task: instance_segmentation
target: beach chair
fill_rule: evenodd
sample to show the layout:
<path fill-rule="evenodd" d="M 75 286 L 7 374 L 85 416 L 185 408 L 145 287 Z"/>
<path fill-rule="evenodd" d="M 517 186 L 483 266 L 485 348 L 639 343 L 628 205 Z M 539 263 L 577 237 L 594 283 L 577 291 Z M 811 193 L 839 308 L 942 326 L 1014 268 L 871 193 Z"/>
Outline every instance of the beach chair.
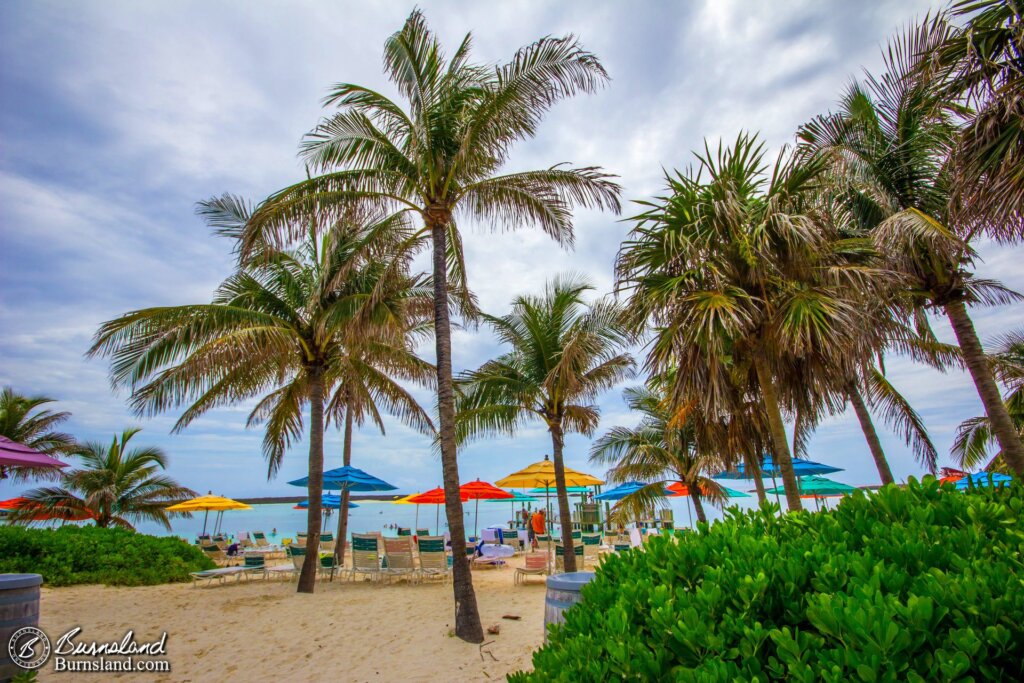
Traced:
<path fill-rule="evenodd" d="M 287 554 L 292 563 L 293 569 L 296 575 L 300 574 L 304 563 L 307 550 L 305 546 L 300 546 L 294 543 L 289 546 Z"/>
<path fill-rule="evenodd" d="M 421 577 L 430 577 L 441 576 L 446 583 L 451 576 L 451 569 L 448 563 L 448 555 L 445 548 L 445 539 L 441 536 L 418 535 L 417 541 L 419 560 L 419 573 Z"/>
<path fill-rule="evenodd" d="M 565 549 L 563 544 L 556 544 L 555 549 L 555 563 L 556 571 L 565 573 L 564 563 Z M 578 545 L 574 545 L 573 550 L 577 560 L 577 570 L 583 570 L 585 566 L 584 547 L 581 543 Z"/>
<path fill-rule="evenodd" d="M 640 530 L 635 528 L 629 530 L 629 542 L 632 547 L 641 547 L 643 542 L 643 538 Z"/>
<path fill-rule="evenodd" d="M 601 535 L 596 534 L 583 534 L 581 539 L 584 551 L 584 557 L 587 562 L 591 564 L 596 561 L 600 553 L 601 541 Z"/>
<path fill-rule="evenodd" d="M 633 547 L 628 543 L 614 543 L 613 548 L 614 552 L 620 552 L 629 550 Z"/>
<path fill-rule="evenodd" d="M 242 566 L 246 571 L 247 577 L 251 578 L 258 575 L 267 578 L 265 557 L 262 553 L 250 552 L 244 553 L 244 562 Z"/>
<path fill-rule="evenodd" d="M 397 530 L 397 536 L 401 537 L 408 536 L 412 536 L 412 529 L 408 528 L 398 527 Z"/>
<path fill-rule="evenodd" d="M 339 569 L 335 561 L 333 550 L 331 553 L 319 556 L 318 574 L 322 576 L 325 574 L 329 576 L 329 580 L 332 581 L 336 571 Z"/>
<path fill-rule="evenodd" d="M 261 548 L 268 547 L 271 545 L 267 539 L 265 533 L 261 531 L 256 531 L 251 533 L 253 541 L 257 547 Z"/>
<path fill-rule="evenodd" d="M 353 534 L 351 544 L 352 568 L 349 572 L 354 580 L 357 574 L 369 575 L 375 581 L 381 577 L 381 551 L 382 547 L 377 534 Z"/>
<path fill-rule="evenodd" d="M 214 544 L 210 545 L 202 546 L 202 549 L 206 554 L 209 557 L 217 563 L 226 566 L 230 561 L 230 559 L 225 552 L 219 545 Z"/>
<path fill-rule="evenodd" d="M 193 582 L 193 588 L 201 581 L 206 581 L 209 583 L 216 580 L 222 584 L 227 577 L 234 576 L 237 583 L 247 571 L 245 567 L 237 566 L 233 567 L 225 567 L 194 572 L 190 572 Z"/>
<path fill-rule="evenodd" d="M 582 532 L 578 530 L 571 531 L 571 537 L 574 543 L 581 542 L 582 538 Z"/>
<path fill-rule="evenodd" d="M 297 532 L 296 540 L 291 544 L 305 547 L 307 540 L 308 534 L 304 532 Z"/>
<path fill-rule="evenodd" d="M 430 534 L 430 530 L 426 528 L 417 528 L 416 530 L 416 534 L 414 534 L 418 537 L 425 536 L 429 536 Z"/>
<path fill-rule="evenodd" d="M 520 549 L 520 542 L 518 532 L 515 530 L 504 529 L 500 531 L 501 541 L 502 545 L 509 545 L 518 553 Z"/>
<path fill-rule="evenodd" d="M 197 544 L 202 547 L 206 546 L 213 545 L 212 537 L 208 534 L 197 536 Z"/>
<path fill-rule="evenodd" d="M 514 581 L 514 585 L 525 583 L 528 576 L 545 575 L 548 573 L 549 563 L 549 556 L 547 553 L 535 552 L 530 552 L 525 555 L 525 563 L 524 567 L 517 567 L 515 572 Z"/>
<path fill-rule="evenodd" d="M 322 533 L 320 537 L 320 552 L 328 552 L 332 554 L 335 552 L 335 541 L 332 533 Z"/>
<path fill-rule="evenodd" d="M 384 556 L 387 564 L 383 569 L 383 575 L 387 577 L 413 576 L 416 571 L 412 550 L 411 538 L 407 537 L 384 539 Z"/>

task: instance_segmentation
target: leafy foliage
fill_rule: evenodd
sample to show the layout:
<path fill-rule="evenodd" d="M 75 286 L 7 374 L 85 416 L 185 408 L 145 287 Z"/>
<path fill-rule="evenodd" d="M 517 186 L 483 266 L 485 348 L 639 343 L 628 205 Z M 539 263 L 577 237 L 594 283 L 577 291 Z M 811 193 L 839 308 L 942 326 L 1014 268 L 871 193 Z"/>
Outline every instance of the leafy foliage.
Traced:
<path fill-rule="evenodd" d="M 565 612 L 565 624 L 551 630 L 548 644 L 533 655 L 535 670 L 511 675 L 509 681 L 601 681 L 614 678 L 653 681 L 831 681 L 1020 680 L 1024 673 L 1024 594 L 1019 590 L 1024 548 L 1024 488 L 1017 482 L 1010 488 L 958 493 L 929 477 L 920 483 L 912 478 L 907 488 L 887 487 L 870 496 L 860 492 L 844 500 L 835 511 L 816 514 L 795 513 L 778 518 L 770 507 L 744 513 L 733 509 L 726 520 L 679 539 L 655 538 L 643 550 L 610 555 L 582 592 L 582 604 Z"/>
<path fill-rule="evenodd" d="M 190 581 L 189 572 L 214 568 L 214 564 L 201 550 L 173 537 L 156 537 L 113 528 L 66 526 L 55 529 L 37 529 L 3 524 L 0 528 L 0 573 L 37 573 L 43 576 L 44 583 L 53 586 L 100 583 L 108 585 L 133 586 Z"/>
<path fill-rule="evenodd" d="M 69 453 L 73 449 L 75 442 L 71 435 L 58 431 L 54 429 L 70 417 L 70 413 L 62 411 L 56 412 L 42 407 L 55 400 L 44 396 L 27 396 L 16 393 L 9 385 L 0 391 L 0 434 L 14 441 L 51 456 L 58 456 Z M 60 474 L 51 467 L 43 468 L 11 468 L 3 470 L 15 482 L 33 478 L 53 478 Z"/>

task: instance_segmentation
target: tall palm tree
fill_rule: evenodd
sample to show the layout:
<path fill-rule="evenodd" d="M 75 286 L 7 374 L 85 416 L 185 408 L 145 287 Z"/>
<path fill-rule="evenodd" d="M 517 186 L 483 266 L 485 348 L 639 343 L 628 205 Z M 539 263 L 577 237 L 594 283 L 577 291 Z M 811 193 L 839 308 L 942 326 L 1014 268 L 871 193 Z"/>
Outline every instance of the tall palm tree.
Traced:
<path fill-rule="evenodd" d="M 1005 405 L 1017 432 L 1024 437 L 1024 328 L 1006 333 L 995 341 L 991 360 L 998 378 L 1008 390 Z M 978 416 L 967 419 L 959 425 L 952 449 L 952 454 L 962 467 L 970 469 L 986 464 L 988 468 L 1004 469 L 1005 463 L 1001 457 L 991 457 L 991 448 L 996 442 L 987 416 Z"/>
<path fill-rule="evenodd" d="M 851 292 L 871 292 L 878 274 L 848 261 L 831 222 L 823 219 L 813 201 L 825 165 L 819 157 L 797 158 L 783 149 L 769 175 L 763 162 L 763 145 L 753 136 L 741 134 L 733 145 L 697 156 L 697 167 L 667 178 L 669 195 L 647 203 L 650 209 L 634 219 L 636 224 L 620 251 L 617 267 L 620 288 L 627 292 L 636 325 L 654 324 L 656 333 L 645 366 L 654 375 L 678 368 L 669 394 L 677 409 L 696 400 L 705 415 L 735 414 L 753 393 L 762 408 L 790 510 L 802 508 L 784 424 L 784 413 L 795 415 L 810 387 L 825 382 L 831 367 L 850 358 L 850 330 L 857 329 L 862 313 L 850 298 Z"/>
<path fill-rule="evenodd" d="M 641 413 L 641 421 L 636 428 L 614 427 L 592 444 L 590 458 L 593 463 L 612 466 L 607 475 L 612 481 L 621 482 L 637 480 L 650 484 L 625 498 L 616 507 L 619 512 L 635 519 L 637 512 L 651 509 L 654 503 L 662 497 L 664 488 L 676 480 L 687 486 L 698 520 L 707 523 L 704 500 L 720 507 L 727 498 L 720 485 L 707 475 L 724 467 L 724 460 L 715 449 L 701 443 L 695 427 L 700 418 L 692 411 L 681 414 L 671 411 L 669 398 L 657 389 L 656 382 L 649 387 L 627 389 L 624 393 L 625 402 L 631 411 Z"/>
<path fill-rule="evenodd" d="M 98 527 L 106 528 L 112 526 L 134 530 L 134 524 L 144 520 L 157 522 L 171 530 L 167 505 L 193 497 L 196 493 L 159 472 L 167 467 L 167 455 L 157 447 L 128 448 L 129 442 L 141 429 L 126 429 L 108 445 L 96 442 L 85 443 L 75 446 L 73 454 L 81 459 L 81 467 L 62 474 L 62 486 L 37 488 L 22 495 L 32 506 L 25 511 L 28 519 L 41 511 L 58 518 L 92 518 Z"/>
<path fill-rule="evenodd" d="M 54 429 L 70 417 L 70 413 L 63 411 L 55 412 L 42 407 L 55 400 L 44 396 L 27 396 L 16 393 L 12 387 L 6 386 L 0 392 L 0 435 L 48 455 L 57 456 L 71 453 L 75 445 L 75 439 L 70 435 Z M 16 482 L 32 478 L 52 478 L 60 475 L 52 467 L 44 468 L 13 468 L 2 468 L 0 479 L 8 476 Z"/>
<path fill-rule="evenodd" d="M 594 288 L 580 278 L 570 277 L 556 279 L 548 283 L 542 296 L 520 296 L 513 301 L 511 313 L 502 317 L 484 316 L 501 342 L 512 347 L 510 351 L 472 371 L 461 373 L 457 379 L 457 431 L 461 441 L 495 433 L 513 434 L 524 423 L 541 420 L 550 433 L 562 538 L 566 548 L 572 548 L 572 523 L 566 485 L 563 451 L 565 433 L 592 434 L 599 422 L 599 409 L 593 403 L 602 391 L 612 387 L 631 373 L 635 362 L 625 350 L 632 340 L 623 323 L 622 309 L 617 305 L 600 300 L 587 306 L 583 296 Z M 575 571 L 575 558 L 566 553 L 565 571 Z"/>
<path fill-rule="evenodd" d="M 307 531 L 310 545 L 315 548 L 321 531 L 325 405 L 330 390 L 340 382 L 349 347 L 361 347 L 371 341 L 400 344 L 407 326 L 406 303 L 424 289 L 421 280 L 407 276 L 409 255 L 381 241 L 379 233 L 394 235 L 401 233 L 393 225 L 382 231 L 380 221 L 326 223 L 312 213 L 305 218 L 306 237 L 295 250 L 279 250 L 263 244 L 258 258 L 246 264 L 220 285 L 211 304 L 150 308 L 129 313 L 101 325 L 89 354 L 112 356 L 112 382 L 132 389 L 131 405 L 139 414 L 151 414 L 182 404 L 189 404 L 174 427 L 179 431 L 210 409 L 262 396 L 250 415 L 249 424 L 266 423 L 263 447 L 270 477 L 275 475 L 289 446 L 303 435 L 303 409 L 309 406 L 308 506 Z M 318 559 L 314 553 L 305 558 L 297 590 L 308 593 L 314 590 Z"/>
<path fill-rule="evenodd" d="M 801 128 L 799 136 L 808 150 L 827 154 L 840 175 L 846 178 L 846 190 L 860 222 L 870 227 L 879 252 L 887 257 L 887 266 L 905 279 L 905 295 L 918 312 L 915 319 L 920 336 L 934 340 L 924 310 L 942 310 L 950 321 L 963 356 L 1009 466 L 1024 475 L 1024 447 L 1008 413 L 969 314 L 967 305 L 1008 303 L 1021 298 L 994 281 L 977 278 L 972 271 L 976 254 L 970 242 L 980 234 L 970 221 L 959 221 L 952 189 L 957 175 L 955 147 L 960 127 L 945 96 L 938 70 L 932 66 L 931 57 L 950 37 L 950 28 L 938 17 L 912 29 L 891 43 L 885 59 L 886 72 L 880 77 L 867 76 L 866 85 L 852 83 L 836 113 L 821 116 Z"/>
<path fill-rule="evenodd" d="M 243 251 L 276 238 L 280 242 L 299 235 L 291 218 L 312 206 L 343 211 L 356 204 L 412 214 L 425 223 L 417 238 L 433 248 L 434 316 L 440 444 L 447 517 L 454 551 L 455 633 L 464 640 L 481 643 L 483 636 L 465 548 L 465 538 L 456 450 L 449 296 L 470 315 L 475 307 L 466 284 L 458 217 L 512 230 L 535 224 L 564 247 L 573 244 L 572 207 L 578 205 L 619 210 L 619 186 L 597 167 L 573 168 L 561 164 L 542 170 L 500 173 L 515 142 L 533 137 L 545 113 L 557 102 L 581 92 L 592 93 L 609 80 L 597 57 L 583 49 L 574 37 L 546 37 L 517 51 L 509 63 L 490 67 L 470 62 L 471 36 L 467 35 L 449 59 L 419 10 L 413 11 L 402 29 L 385 41 L 384 71 L 404 100 L 404 106 L 367 87 L 342 83 L 333 88 L 326 103 L 340 108 L 309 135 L 302 149 L 306 162 L 323 174 L 278 193 L 259 209 L 249 226 Z M 457 285 L 449 288 L 449 274 Z"/>

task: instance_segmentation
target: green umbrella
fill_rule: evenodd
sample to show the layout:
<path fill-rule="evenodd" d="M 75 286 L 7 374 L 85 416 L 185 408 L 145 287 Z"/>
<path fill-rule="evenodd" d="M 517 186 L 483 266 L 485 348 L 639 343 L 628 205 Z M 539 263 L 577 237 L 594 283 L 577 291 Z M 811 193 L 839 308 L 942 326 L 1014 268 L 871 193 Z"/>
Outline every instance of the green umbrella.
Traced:
<path fill-rule="evenodd" d="M 824 497 L 845 495 L 857 491 L 856 487 L 815 475 L 809 475 L 798 478 L 798 485 L 801 496 L 812 497 L 816 500 Z M 784 493 L 783 487 L 778 487 L 765 492 L 768 493 Z"/>
<path fill-rule="evenodd" d="M 565 488 L 568 494 L 581 494 L 589 492 L 592 487 L 584 486 L 570 486 Z M 555 490 L 554 486 L 548 488 L 542 487 L 535 488 L 530 490 L 529 493 L 536 493 L 540 494 Z"/>
<path fill-rule="evenodd" d="M 515 504 L 518 503 L 535 502 L 539 499 L 510 489 L 508 490 L 515 496 L 511 499 L 495 499 L 484 502 L 497 503 L 511 503 L 512 505 L 513 517 L 515 517 Z"/>

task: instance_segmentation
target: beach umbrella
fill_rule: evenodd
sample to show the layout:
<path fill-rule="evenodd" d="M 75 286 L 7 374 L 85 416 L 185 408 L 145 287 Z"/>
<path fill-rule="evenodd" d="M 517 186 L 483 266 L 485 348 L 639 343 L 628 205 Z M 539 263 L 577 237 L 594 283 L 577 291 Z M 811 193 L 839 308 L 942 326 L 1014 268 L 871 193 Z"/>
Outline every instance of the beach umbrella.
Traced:
<path fill-rule="evenodd" d="M 6 478 L 5 468 L 9 467 L 28 468 L 58 468 L 67 467 L 68 464 L 1 435 L 0 437 L 0 479 Z"/>
<path fill-rule="evenodd" d="M 693 527 L 693 515 L 690 497 L 689 487 L 677 481 L 669 485 L 668 488 L 671 492 L 671 497 L 687 497 L 687 510 L 691 528 Z M 724 487 L 720 487 L 727 497 L 732 498 L 749 497 L 749 494 Z M 702 487 L 702 494 L 704 492 Z"/>
<path fill-rule="evenodd" d="M 166 508 L 166 510 L 174 512 L 194 512 L 205 511 L 204 519 L 203 536 L 206 532 L 209 511 L 213 510 L 219 513 L 229 510 L 246 510 L 253 509 L 249 505 L 227 498 L 208 494 L 208 495 L 184 501 Z"/>
<path fill-rule="evenodd" d="M 498 499 L 491 500 L 490 502 L 501 503 L 507 502 L 511 503 L 513 516 L 515 518 L 515 503 L 521 503 L 524 509 L 526 502 L 536 502 L 538 499 L 532 496 L 519 492 L 509 491 L 515 496 L 507 501 Z"/>
<path fill-rule="evenodd" d="M 835 473 L 843 471 L 842 469 L 804 459 L 791 457 L 794 472 L 797 477 Z M 780 490 L 784 493 L 784 489 L 780 489 L 777 484 L 776 477 L 781 475 L 781 471 L 771 455 L 765 455 L 760 469 L 762 477 L 771 477 L 777 501 L 781 509 Z M 723 471 L 711 476 L 715 479 L 752 479 L 746 468 L 745 463 L 740 462 L 735 469 Z"/>
<path fill-rule="evenodd" d="M 47 510 L 42 506 L 23 497 L 17 497 L 0 502 L 0 513 L 25 513 L 18 515 L 20 519 L 26 521 L 45 521 L 52 520 L 75 521 L 83 521 L 94 517 L 86 511 L 57 510 Z M 32 511 L 31 517 L 26 513 Z"/>
<path fill-rule="evenodd" d="M 998 486 L 1009 485 L 1012 481 L 1012 477 L 1000 473 L 983 471 L 968 475 L 955 482 L 955 487 L 959 490 L 966 490 L 973 487 L 990 486 Z"/>
<path fill-rule="evenodd" d="M 323 494 L 322 499 L 322 506 L 326 509 L 336 510 L 340 508 L 341 505 L 340 496 L 332 494 Z M 308 499 L 299 503 L 294 507 L 297 509 L 304 509 L 308 508 L 309 501 Z M 351 502 L 348 505 L 348 509 L 358 508 L 358 505 Z"/>
<path fill-rule="evenodd" d="M 379 491 L 395 490 L 396 487 L 357 468 L 349 466 L 343 466 L 323 473 L 323 489 L 356 492 Z M 292 486 L 308 487 L 308 477 L 305 477 L 288 482 Z"/>
<path fill-rule="evenodd" d="M 941 470 L 942 477 L 938 480 L 940 484 L 955 482 L 969 475 L 968 473 L 954 468 L 944 467 Z"/>
<path fill-rule="evenodd" d="M 420 503 L 414 503 L 411 499 L 421 494 L 418 493 L 414 493 L 398 499 L 391 502 L 394 504 L 415 504 L 416 508 L 414 528 L 418 527 L 418 518 Z M 438 517 L 439 515 L 439 507 L 438 509 Z"/>
<path fill-rule="evenodd" d="M 438 487 L 419 494 L 410 495 L 406 498 L 406 502 L 414 504 L 434 504 L 437 506 L 436 510 L 435 527 L 440 533 L 439 520 L 439 513 L 440 505 L 444 504 L 445 500 L 444 488 Z M 468 498 L 460 494 L 461 501 L 466 502 Z"/>
<path fill-rule="evenodd" d="M 550 490 L 556 487 L 554 465 L 546 454 L 543 460 L 534 463 L 497 481 L 495 485 L 506 488 L 530 488 L 538 487 L 544 490 L 530 492 L 545 493 L 546 508 L 550 509 Z M 565 487 L 583 487 L 600 486 L 604 481 L 588 474 L 565 467 Z M 550 531 L 551 519 L 550 513 L 547 517 L 547 523 Z"/>
<path fill-rule="evenodd" d="M 581 496 L 591 491 L 591 487 L 587 486 L 567 486 L 566 489 L 568 495 L 573 496 Z M 557 488 L 553 485 L 549 487 L 536 487 L 528 491 L 528 493 L 533 494 L 549 493 Z"/>
<path fill-rule="evenodd" d="M 595 500 L 620 500 L 649 485 L 644 483 L 636 481 L 628 481 L 614 488 L 595 496 Z M 663 489 L 663 495 L 668 496 L 672 493 L 669 489 Z"/>
<path fill-rule="evenodd" d="M 814 498 L 816 502 L 824 497 L 846 495 L 857 490 L 855 487 L 815 475 L 798 477 L 798 484 L 801 497 Z M 777 494 L 784 493 L 784 487 L 779 486 L 769 492 Z"/>
<path fill-rule="evenodd" d="M 477 533 L 479 505 L 479 500 L 508 500 L 514 498 L 514 494 L 503 490 L 489 483 L 477 479 L 476 481 L 465 483 L 460 488 L 460 493 L 464 500 L 475 500 L 474 531 L 474 537 Z"/>

